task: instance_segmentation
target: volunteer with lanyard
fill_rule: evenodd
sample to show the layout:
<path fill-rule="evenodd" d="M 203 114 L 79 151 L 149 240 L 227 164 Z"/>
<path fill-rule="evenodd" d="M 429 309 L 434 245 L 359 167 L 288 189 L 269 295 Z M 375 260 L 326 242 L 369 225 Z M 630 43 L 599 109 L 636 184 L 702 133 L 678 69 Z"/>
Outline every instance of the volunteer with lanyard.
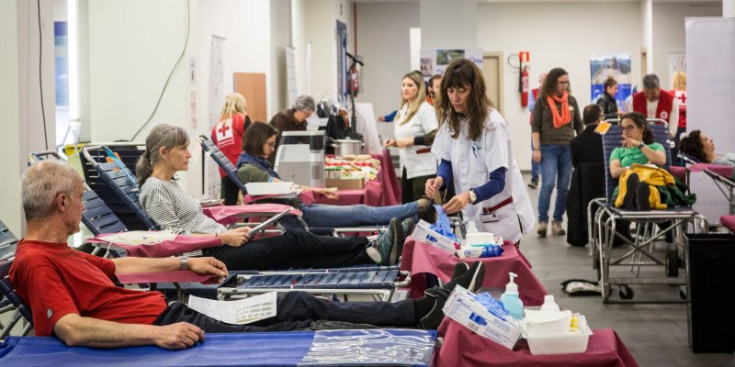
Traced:
<path fill-rule="evenodd" d="M 432 148 L 432 153 L 441 160 L 436 178 L 429 179 L 426 184 L 426 193 L 430 198 L 441 188 L 453 184 L 457 194 L 444 205 L 445 213 L 452 214 L 461 210 L 465 220 L 472 220 L 480 231 L 491 232 L 515 243 L 519 242 L 523 233 L 534 226 L 535 216 L 519 169 L 512 155 L 507 123 L 487 98 L 485 83 L 478 67 L 468 59 L 459 59 L 452 62 L 446 69 L 441 86 L 441 96 L 436 108 L 440 127 Z"/>

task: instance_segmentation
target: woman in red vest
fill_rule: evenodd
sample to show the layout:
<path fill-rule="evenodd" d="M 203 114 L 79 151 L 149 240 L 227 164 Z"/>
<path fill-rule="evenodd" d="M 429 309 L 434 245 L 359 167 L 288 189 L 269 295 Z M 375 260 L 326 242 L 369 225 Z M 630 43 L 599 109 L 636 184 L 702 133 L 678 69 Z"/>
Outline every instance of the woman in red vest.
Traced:
<path fill-rule="evenodd" d="M 213 141 L 231 162 L 235 165 L 241 152 L 242 141 L 245 129 L 252 123 L 246 113 L 247 107 L 245 98 L 240 93 L 232 93 L 225 96 L 225 103 L 221 112 L 220 121 L 214 126 L 211 134 Z M 239 189 L 237 185 L 231 181 L 225 172 L 220 167 L 219 171 L 221 179 L 221 196 L 224 200 L 225 205 L 233 205 L 237 203 L 239 194 Z"/>

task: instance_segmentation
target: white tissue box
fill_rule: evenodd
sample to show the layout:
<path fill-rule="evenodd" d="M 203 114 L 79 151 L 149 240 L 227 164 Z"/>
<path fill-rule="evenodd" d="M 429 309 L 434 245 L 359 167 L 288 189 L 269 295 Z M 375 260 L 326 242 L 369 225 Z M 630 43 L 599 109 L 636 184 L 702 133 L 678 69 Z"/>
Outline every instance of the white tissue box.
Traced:
<path fill-rule="evenodd" d="M 441 249 L 450 253 L 454 254 L 459 247 L 459 243 L 454 241 L 453 240 L 438 233 L 430 228 L 430 224 L 422 220 L 421 219 L 410 236 L 415 240 Z"/>
<path fill-rule="evenodd" d="M 585 317 L 580 315 L 578 318 L 578 327 L 576 331 L 553 334 L 549 334 L 544 332 L 535 333 L 532 329 L 530 334 L 528 328 L 524 332 L 524 336 L 527 340 L 531 354 L 536 355 L 564 354 L 571 353 L 584 353 L 587 349 L 589 338 L 592 332 L 587 323 Z"/>
<path fill-rule="evenodd" d="M 445 316 L 463 325 L 479 335 L 494 341 L 508 349 L 512 349 L 521 334 L 521 328 L 517 321 L 509 316 L 506 321 L 492 314 L 482 305 L 476 301 L 471 292 L 457 285 L 448 299 L 443 309 Z"/>
<path fill-rule="evenodd" d="M 493 233 L 485 232 L 477 232 L 473 233 L 467 233 L 466 236 L 465 244 L 469 246 L 470 245 L 478 245 L 491 244 L 495 244 L 494 239 Z"/>

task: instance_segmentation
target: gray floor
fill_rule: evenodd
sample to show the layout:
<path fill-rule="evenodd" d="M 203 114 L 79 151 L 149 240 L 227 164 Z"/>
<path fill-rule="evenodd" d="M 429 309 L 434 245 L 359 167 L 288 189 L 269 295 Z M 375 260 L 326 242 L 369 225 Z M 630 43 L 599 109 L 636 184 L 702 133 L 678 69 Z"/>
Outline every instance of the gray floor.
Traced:
<path fill-rule="evenodd" d="M 560 282 L 574 278 L 596 280 L 596 273 L 592 266 L 592 260 L 586 247 L 573 247 L 566 244 L 566 236 L 539 238 L 534 230 L 522 238 L 520 249 L 532 265 L 534 274 L 550 293 L 554 295 L 557 303 L 563 307 L 585 315 L 592 329 L 611 328 L 615 330 L 641 366 L 735 366 L 735 356 L 728 354 L 695 354 L 690 350 L 687 333 L 686 304 L 604 304 L 601 297 L 571 297 L 561 291 Z M 635 299 L 649 300 L 654 299 L 675 299 L 679 298 L 677 286 L 657 285 L 655 286 L 633 286 L 635 293 Z M 528 191 L 535 208 L 537 203 L 538 189 Z M 612 295 L 617 299 L 617 289 Z M 651 269 L 660 273 L 661 269 Z"/>

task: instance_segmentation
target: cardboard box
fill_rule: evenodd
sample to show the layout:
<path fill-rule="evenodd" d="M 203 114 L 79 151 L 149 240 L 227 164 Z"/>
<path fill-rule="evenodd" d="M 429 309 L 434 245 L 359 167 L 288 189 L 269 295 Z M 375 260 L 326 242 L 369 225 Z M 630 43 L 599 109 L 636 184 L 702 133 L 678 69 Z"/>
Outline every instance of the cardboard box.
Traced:
<path fill-rule="evenodd" d="M 521 334 L 522 330 L 518 322 L 511 318 L 504 320 L 492 314 L 483 306 L 475 301 L 472 293 L 460 286 L 456 286 L 454 290 L 448 299 L 443 309 L 445 316 L 461 324 L 476 333 L 510 349 L 512 349 L 519 338 Z"/>
<path fill-rule="evenodd" d="M 325 187 L 335 187 L 339 189 L 360 189 L 364 188 L 366 183 L 366 179 L 362 178 L 346 179 L 335 179 L 327 178 Z"/>

